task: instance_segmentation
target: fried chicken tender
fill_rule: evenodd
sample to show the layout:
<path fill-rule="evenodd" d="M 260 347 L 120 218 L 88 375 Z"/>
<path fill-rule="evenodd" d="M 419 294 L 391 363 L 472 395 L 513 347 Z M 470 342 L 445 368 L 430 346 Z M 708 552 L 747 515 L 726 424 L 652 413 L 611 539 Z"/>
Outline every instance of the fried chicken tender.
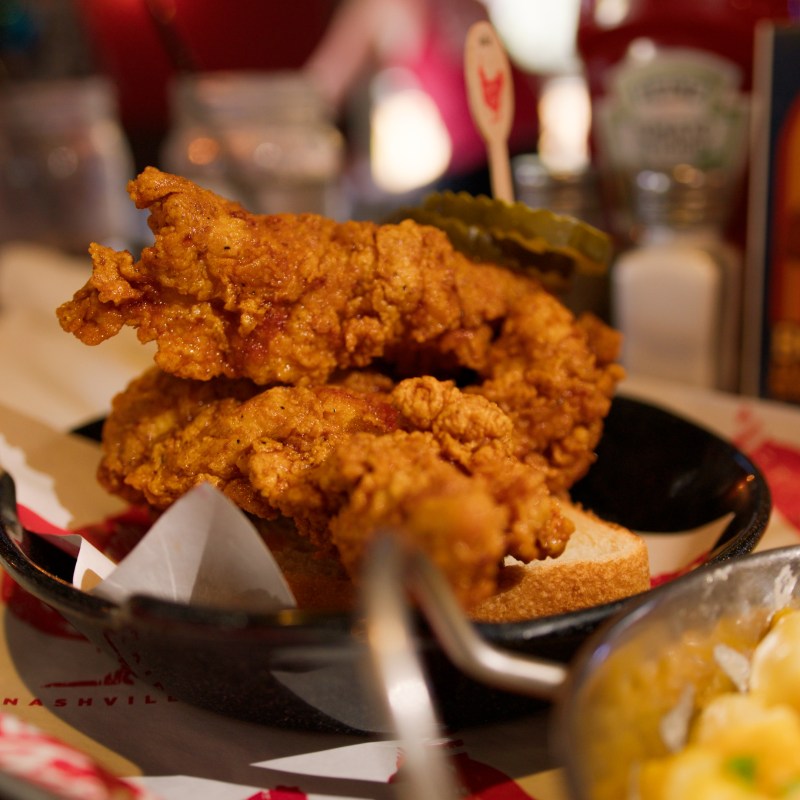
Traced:
<path fill-rule="evenodd" d="M 548 483 L 553 492 L 567 491 L 591 466 L 616 387 L 625 372 L 615 361 L 620 347 L 620 335 L 590 314 L 578 320 L 554 298 L 545 292 L 527 293 L 515 306 L 490 350 L 485 380 L 466 388 L 498 404 L 513 420 L 516 437 L 516 456 L 522 460 L 539 463 L 543 456 L 547 463 Z"/>
<path fill-rule="evenodd" d="M 128 186 L 137 208 L 149 210 L 154 242 L 136 261 L 131 254 L 92 244 L 93 272 L 86 285 L 56 311 L 63 329 L 94 346 L 131 325 L 142 342 L 156 342 L 155 366 L 116 398 L 104 432 L 100 483 L 127 500 L 163 510 L 200 481 L 212 482 L 247 512 L 265 519 L 289 518 L 320 553 L 334 553 L 355 579 L 372 535 L 387 526 L 414 540 L 437 563 L 467 607 L 493 592 L 500 563 L 506 554 L 524 561 L 561 554 L 572 529 L 556 499 L 590 468 L 621 370 L 616 363 L 620 337 L 592 316 L 578 320 L 533 277 L 491 264 L 474 263 L 453 248 L 442 231 L 410 221 L 394 225 L 334 221 L 314 215 L 256 215 L 184 179 L 149 167 Z"/>
<path fill-rule="evenodd" d="M 224 492 L 247 512 L 270 520 L 282 512 L 280 501 L 292 486 L 296 475 L 321 462 L 335 443 L 356 432 L 386 433 L 398 427 L 398 413 L 386 397 L 377 392 L 357 392 L 336 386 L 302 387 L 275 387 L 265 390 L 249 381 L 217 379 L 205 382 L 178 379 L 153 367 L 115 397 L 103 430 L 103 454 L 98 473 L 100 483 L 111 492 L 135 504 L 145 503 L 157 509 L 165 509 L 199 482 L 209 482 Z M 249 460 L 258 452 L 265 461 L 271 453 L 279 453 L 274 474 L 264 476 L 264 496 L 250 482 Z M 325 512 L 316 504 L 305 509 L 309 519 Z"/>
<path fill-rule="evenodd" d="M 516 457 L 536 463 L 547 459 L 549 488 L 562 492 L 588 470 L 621 369 L 615 362 L 620 338 L 598 320 L 577 322 L 565 308 L 534 279 L 490 264 L 475 264 L 454 249 L 440 230 L 410 222 L 383 226 L 368 222 L 339 223 L 313 215 L 256 215 L 184 179 L 148 167 L 128 188 L 136 206 L 148 209 L 156 243 L 142 251 L 140 259 L 94 244 L 90 249 L 95 269 L 87 284 L 57 310 L 62 327 L 88 344 L 98 344 L 130 324 L 142 341 L 157 341 L 156 364 L 164 371 L 189 379 L 247 378 L 259 384 L 320 385 L 342 370 L 376 366 L 397 378 L 426 374 L 454 378 L 499 405 L 516 423 Z"/>
<path fill-rule="evenodd" d="M 513 423 L 496 405 L 479 396 L 466 395 L 451 383 L 428 377 L 403 380 L 389 392 L 359 390 L 342 385 L 258 388 L 250 382 L 219 379 L 203 382 L 179 379 L 153 368 L 117 397 L 104 431 L 100 482 L 111 492 L 162 510 L 199 482 L 211 482 L 249 513 L 268 519 L 288 516 L 322 553 L 335 552 L 354 580 L 373 534 L 391 527 L 423 549 L 443 572 L 466 607 L 480 601 L 495 589 L 499 566 L 506 553 L 525 561 L 561 553 L 573 528 L 547 488 L 545 470 L 520 462 L 513 454 Z M 364 375 L 351 382 L 364 383 Z"/>
<path fill-rule="evenodd" d="M 496 266 L 477 270 L 463 255 L 454 252 L 443 232 L 410 222 L 381 226 L 368 222 L 338 223 L 316 215 L 255 215 L 187 180 L 148 167 L 128 188 L 137 208 L 148 208 L 155 241 L 135 262 L 131 254 L 94 244 L 90 248 L 94 269 L 87 284 L 57 310 L 62 327 L 88 344 L 97 344 L 119 332 L 123 325 L 135 327 L 142 342 L 157 341 L 156 362 L 163 370 L 184 378 L 247 377 L 260 384 L 280 383 L 300 385 L 323 384 L 335 370 L 364 366 L 393 348 L 426 344 L 454 353 L 459 363 L 477 367 L 492 333 L 492 323 L 506 315 L 510 303 L 528 287 L 524 279 Z"/>

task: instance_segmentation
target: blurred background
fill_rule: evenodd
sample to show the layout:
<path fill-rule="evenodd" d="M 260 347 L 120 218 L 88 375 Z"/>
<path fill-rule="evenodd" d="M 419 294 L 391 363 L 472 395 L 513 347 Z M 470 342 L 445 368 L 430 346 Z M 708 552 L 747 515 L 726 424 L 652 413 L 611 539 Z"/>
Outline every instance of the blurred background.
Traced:
<path fill-rule="evenodd" d="M 516 115 L 510 146 L 513 153 L 535 153 L 542 145 L 567 170 L 586 167 L 588 123 L 585 101 L 575 83 L 580 71 L 574 48 L 579 5 L 573 0 L 552 3 L 533 0 L 308 0 L 295 4 L 241 0 L 1 0 L 0 5 L 0 52 L 6 87 L 25 83 L 25 102 L 35 104 L 39 125 L 52 127 L 56 122 L 43 119 L 54 99 L 31 97 L 31 83 L 58 81 L 89 84 L 89 77 L 104 78 L 104 113 L 121 125 L 135 172 L 150 163 L 220 185 L 226 172 L 260 173 L 244 182 L 266 184 L 279 170 L 300 172 L 304 160 L 307 175 L 295 174 L 296 181 L 336 182 L 340 196 L 324 208 L 336 216 L 370 217 L 433 186 L 488 192 L 483 145 L 469 117 L 463 79 L 463 42 L 468 26 L 477 19 L 491 17 L 506 43 L 515 68 Z M 268 196 L 255 201 L 264 210 L 313 210 L 312 193 L 295 209 L 286 196 L 271 209 Z M 543 75 L 564 77 L 563 84 L 543 93 Z M 291 134 L 282 140 L 281 125 Z M 19 118 L 18 106 L 8 113 Z"/>
<path fill-rule="evenodd" d="M 798 0 L 322 0 L 288 3 L 262 0 L 0 0 L 0 308 L 30 288 L 30 248 L 80 258 L 91 240 L 134 249 L 149 241 L 146 220 L 127 200 L 125 182 L 148 164 L 179 173 L 261 212 L 316 212 L 338 218 L 377 219 L 438 189 L 490 194 L 485 147 L 470 117 L 463 73 L 465 31 L 479 18 L 492 21 L 512 62 L 515 111 L 509 146 L 516 199 L 597 225 L 613 236 L 617 257 L 605 276 L 578 276 L 564 301 L 576 311 L 592 311 L 625 332 L 624 360 L 630 370 L 716 389 L 741 390 L 770 395 L 765 369 L 764 290 L 756 307 L 748 307 L 748 280 L 765 289 L 764 251 L 756 254 L 751 187 L 752 155 L 759 142 L 757 75 L 771 75 L 764 52 L 759 74 L 757 35 L 760 25 L 796 27 Z M 781 337 L 782 356 L 792 366 L 777 399 L 800 400 L 800 334 Z M 743 350 L 748 324 L 758 335 Z M 762 192 L 755 217 L 769 206 Z"/>

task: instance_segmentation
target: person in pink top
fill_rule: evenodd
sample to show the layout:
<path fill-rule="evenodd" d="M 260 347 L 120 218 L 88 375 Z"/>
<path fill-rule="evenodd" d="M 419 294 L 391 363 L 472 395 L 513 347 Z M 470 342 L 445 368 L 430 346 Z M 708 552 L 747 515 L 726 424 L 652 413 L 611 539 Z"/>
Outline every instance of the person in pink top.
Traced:
<path fill-rule="evenodd" d="M 413 76 L 418 86 L 433 100 L 450 137 L 451 157 L 445 176 L 436 187 L 490 194 L 485 145 L 470 115 L 464 76 L 463 53 L 467 31 L 474 22 L 487 18 L 486 5 L 475 0 L 344 0 L 319 43 L 305 64 L 305 69 L 334 108 L 341 108 L 349 94 L 367 72 L 396 67 Z M 536 149 L 538 130 L 536 78 L 514 69 L 515 117 L 509 145 L 510 152 L 530 152 Z"/>

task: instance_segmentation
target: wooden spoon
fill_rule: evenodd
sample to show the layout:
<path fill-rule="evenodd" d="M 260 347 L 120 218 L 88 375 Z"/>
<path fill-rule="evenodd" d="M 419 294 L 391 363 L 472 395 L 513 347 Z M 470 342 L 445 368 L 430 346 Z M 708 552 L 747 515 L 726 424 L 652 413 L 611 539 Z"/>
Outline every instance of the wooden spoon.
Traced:
<path fill-rule="evenodd" d="M 464 65 L 469 104 L 474 121 L 487 145 L 492 192 L 496 199 L 512 202 L 514 198 L 507 142 L 514 114 L 514 102 L 511 69 L 505 50 L 493 26 L 488 21 L 480 21 L 470 27 L 465 42 Z"/>

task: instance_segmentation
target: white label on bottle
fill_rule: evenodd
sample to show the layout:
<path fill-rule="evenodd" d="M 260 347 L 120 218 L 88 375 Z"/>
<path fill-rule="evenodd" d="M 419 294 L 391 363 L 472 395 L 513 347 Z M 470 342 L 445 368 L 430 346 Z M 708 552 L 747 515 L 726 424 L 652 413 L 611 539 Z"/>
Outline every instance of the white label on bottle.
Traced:
<path fill-rule="evenodd" d="M 635 45 L 629 57 L 610 74 L 606 97 L 596 108 L 598 141 L 608 164 L 618 170 L 630 171 L 670 169 L 677 164 L 689 164 L 704 170 L 721 169 L 734 175 L 744 163 L 747 145 L 748 100 L 740 91 L 740 72 L 733 63 L 708 53 L 684 48 L 650 49 L 648 58 L 637 57 Z"/>

